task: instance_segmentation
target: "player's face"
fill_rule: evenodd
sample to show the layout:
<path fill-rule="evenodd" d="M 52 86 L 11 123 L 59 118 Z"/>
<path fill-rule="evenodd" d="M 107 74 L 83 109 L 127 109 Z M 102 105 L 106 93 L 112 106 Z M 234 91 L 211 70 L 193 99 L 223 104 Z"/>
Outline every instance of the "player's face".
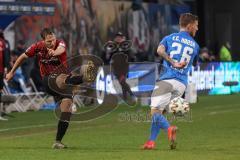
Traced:
<path fill-rule="evenodd" d="M 198 21 L 194 21 L 196 22 L 189 24 L 188 28 L 189 32 L 191 35 L 192 36 L 194 37 L 195 36 L 197 31 L 198 31 Z"/>
<path fill-rule="evenodd" d="M 48 34 L 44 40 L 46 47 L 52 49 L 55 47 L 56 42 L 56 38 L 54 34 L 49 34 L 49 36 Z"/>
<path fill-rule="evenodd" d="M 115 42 L 120 43 L 124 41 L 125 41 L 125 37 L 121 36 L 116 36 L 114 39 Z"/>

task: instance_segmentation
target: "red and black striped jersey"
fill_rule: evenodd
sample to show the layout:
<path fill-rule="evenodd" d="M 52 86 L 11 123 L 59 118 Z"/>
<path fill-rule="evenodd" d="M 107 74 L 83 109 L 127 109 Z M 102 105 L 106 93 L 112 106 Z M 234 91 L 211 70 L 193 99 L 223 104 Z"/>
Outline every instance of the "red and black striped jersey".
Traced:
<path fill-rule="evenodd" d="M 25 54 L 29 57 L 37 56 L 39 65 L 40 67 L 40 72 L 42 77 L 45 76 L 47 76 L 53 73 L 68 73 L 67 64 L 67 55 L 66 51 L 60 55 L 58 56 L 51 56 L 48 54 L 48 50 L 46 46 L 45 45 L 44 41 L 40 41 L 38 42 L 33 44 L 26 50 Z M 63 40 L 56 40 L 56 44 L 54 50 L 56 50 L 58 46 L 63 46 L 65 49 L 66 45 Z"/>

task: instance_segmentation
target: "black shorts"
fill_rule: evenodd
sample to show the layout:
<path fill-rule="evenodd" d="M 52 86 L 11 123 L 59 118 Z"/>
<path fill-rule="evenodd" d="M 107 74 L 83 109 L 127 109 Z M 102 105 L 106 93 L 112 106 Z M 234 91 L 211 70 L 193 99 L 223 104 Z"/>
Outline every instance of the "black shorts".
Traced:
<path fill-rule="evenodd" d="M 0 90 L 2 90 L 4 85 L 4 80 L 3 82 L 4 77 L 4 74 L 2 73 L 0 73 Z"/>
<path fill-rule="evenodd" d="M 69 89 L 68 91 L 59 89 L 58 87 L 57 89 L 56 81 L 56 77 L 60 74 L 51 74 L 53 75 L 44 76 L 43 79 L 43 84 L 46 92 L 54 97 L 54 99 L 56 102 L 60 102 L 61 100 L 65 98 L 72 99 L 73 99 L 72 93 Z"/>

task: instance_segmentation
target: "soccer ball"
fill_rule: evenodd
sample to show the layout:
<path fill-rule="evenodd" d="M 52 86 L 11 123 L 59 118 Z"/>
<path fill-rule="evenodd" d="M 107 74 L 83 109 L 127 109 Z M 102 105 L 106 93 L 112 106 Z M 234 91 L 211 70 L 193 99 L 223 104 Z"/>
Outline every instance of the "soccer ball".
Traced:
<path fill-rule="evenodd" d="M 172 99 L 169 104 L 169 111 L 170 113 L 179 114 L 184 114 L 190 111 L 190 106 L 188 102 L 184 99 L 180 97 L 175 97 L 177 98 Z"/>

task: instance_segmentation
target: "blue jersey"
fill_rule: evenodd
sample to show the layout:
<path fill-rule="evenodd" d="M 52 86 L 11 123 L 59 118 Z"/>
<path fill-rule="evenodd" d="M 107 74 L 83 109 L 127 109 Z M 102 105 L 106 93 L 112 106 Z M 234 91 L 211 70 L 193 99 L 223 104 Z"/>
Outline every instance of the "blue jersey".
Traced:
<path fill-rule="evenodd" d="M 159 45 L 164 45 L 165 47 L 166 52 L 174 61 L 181 62 L 185 61 L 188 63 L 187 64 L 184 68 L 180 69 L 174 68 L 170 63 L 165 60 L 163 62 L 164 70 L 163 74 L 160 74 L 160 80 L 173 79 L 175 79 L 181 82 L 186 85 L 187 85 L 188 77 L 188 72 L 191 68 L 193 63 L 194 58 L 198 57 L 199 50 L 199 46 L 189 33 L 184 31 L 180 31 L 182 32 L 172 34 L 163 38 Z"/>

